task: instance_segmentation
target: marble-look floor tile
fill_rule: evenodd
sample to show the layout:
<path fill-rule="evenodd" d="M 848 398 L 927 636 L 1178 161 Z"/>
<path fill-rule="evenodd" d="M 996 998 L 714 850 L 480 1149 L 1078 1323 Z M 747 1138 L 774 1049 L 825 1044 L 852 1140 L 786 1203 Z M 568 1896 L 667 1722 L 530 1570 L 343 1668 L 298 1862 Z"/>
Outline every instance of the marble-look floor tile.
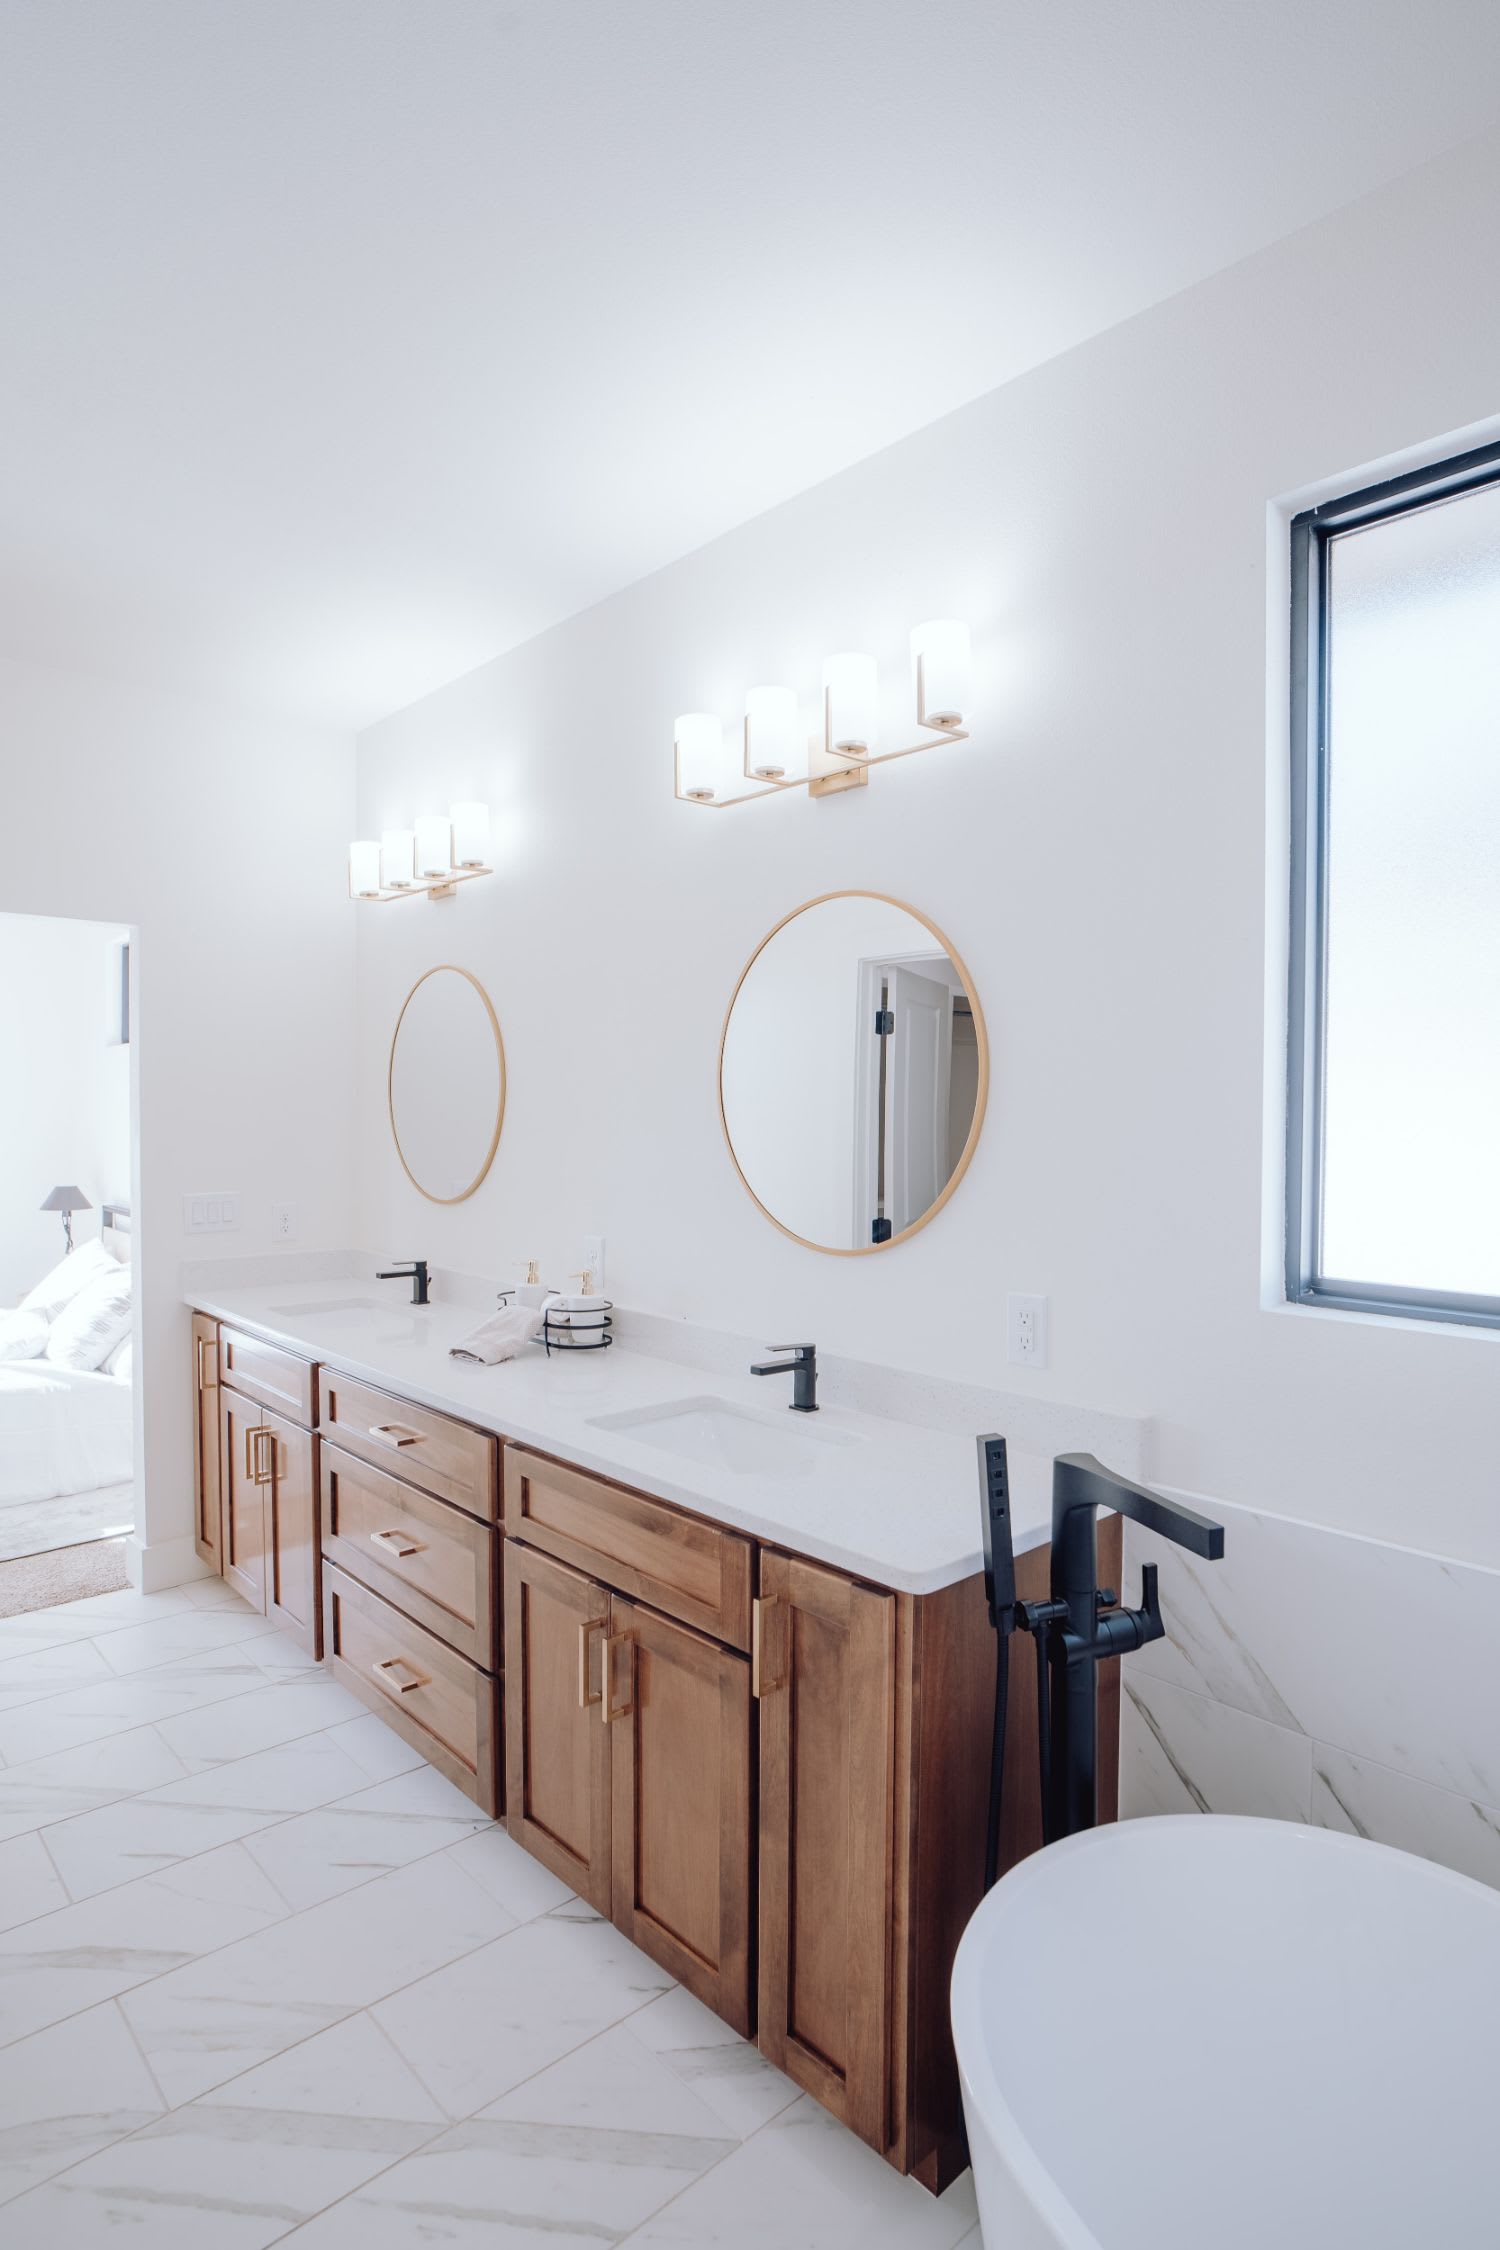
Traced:
<path fill-rule="evenodd" d="M 502 1908 L 440 1854 L 324 1902 L 127 1996 L 125 2014 L 170 2102 L 186 2102 L 358 2011 L 487 1947 L 512 1924 Z M 465 1998 L 458 2005 L 472 2019 L 473 2005 Z"/>
<path fill-rule="evenodd" d="M 264 1830 L 248 1840 L 246 1847 L 294 1908 L 304 1908 L 441 1850 L 491 1825 L 489 1819 L 432 1767 L 420 1768 Z"/>
<path fill-rule="evenodd" d="M 575 1894 L 518 1843 L 498 1823 L 488 1823 L 473 1836 L 449 1847 L 448 1856 L 497 1900 L 515 1922 L 526 1922 L 565 1906 Z"/>
<path fill-rule="evenodd" d="M 971 2178 L 967 2173 L 937 2200 L 913 2180 L 903 2177 L 805 2096 L 627 2237 L 631 2246 L 660 2245 L 695 2250 L 953 2250 L 977 2221 Z"/>
<path fill-rule="evenodd" d="M 17 1766 L 8 1766 L 0 1775 L 0 1839 L 32 1830 L 131 1795 L 155 1789 L 187 1775 L 187 1768 L 151 1726 L 128 1731 L 103 1742 L 89 1743 Z"/>
<path fill-rule="evenodd" d="M 278 2112 L 305 2112 L 391 2121 L 422 2129 L 410 2146 L 447 2128 L 448 2119 L 368 2013 L 361 2011 L 203 2095 L 195 2107 L 259 2107 Z"/>
<path fill-rule="evenodd" d="M 147 1875 L 164 1871 L 235 1841 L 286 1816 L 279 1811 L 196 1803 L 165 1802 L 145 1794 L 58 1822 L 44 1830 L 46 1846 L 72 1899 L 86 1900 Z"/>
<path fill-rule="evenodd" d="M 81 1685 L 113 1676 L 100 1651 L 100 1644 L 92 1639 L 75 1638 L 50 1646 L 41 1646 L 0 1657 L 0 1713 L 13 1710 Z"/>
<path fill-rule="evenodd" d="M 226 1670 L 207 1677 L 189 1661 L 126 1677 L 108 1676 L 0 1712 L 0 1755 L 8 1766 L 22 1765 L 73 1747 L 105 1739 L 266 1685 L 264 1673 L 247 1664 L 242 1680 Z"/>
<path fill-rule="evenodd" d="M 361 1711 L 360 1715 L 326 1729 L 329 1740 L 355 1762 L 370 1783 L 394 1779 L 400 1774 L 427 1767 L 427 1762 L 421 1753 L 399 1736 L 375 1712 Z"/>
<path fill-rule="evenodd" d="M 164 2109 L 161 2095 L 117 2007 L 110 2001 L 0 2048 L 0 2202 L 5 2202 L 152 2120 Z M 9 2214 L 0 2215 L 0 2239 L 10 2246 Z M 60 2246 L 68 2240 L 61 2231 L 54 2239 Z"/>
<path fill-rule="evenodd" d="M 1122 1817 L 1189 1812 L 1232 1813 L 1295 1821 L 1307 1821 L 1311 1799 L 1311 1743 L 1302 1735 L 1249 1716 L 1202 1695 L 1174 1688 L 1148 1676 L 1127 1670 L 1121 1704 L 1120 1807 Z"/>
<path fill-rule="evenodd" d="M 68 1904 L 70 1900 L 39 1833 L 31 1832 L 0 1843 L 0 1933 Z"/>
<path fill-rule="evenodd" d="M 680 2077 L 634 2035 L 634 2017 L 608 2029 L 486 2107 L 480 2114 L 484 2119 L 623 2134 L 664 2135 L 701 2141 L 704 2152 L 699 2172 L 729 2153 L 741 2136 L 727 2132 L 723 2119 Z"/>
<path fill-rule="evenodd" d="M 274 1624 L 241 1605 L 237 1610 L 185 1608 L 173 1614 L 115 1630 L 101 1636 L 94 1645 L 110 1670 L 122 1676 L 156 1667 L 176 1657 L 239 1644 L 275 1632 Z"/>
<path fill-rule="evenodd" d="M 399 1992 L 371 2012 L 450 2116 L 465 2118 L 667 1989 L 673 1981 L 605 1922 L 544 1916 L 521 1925 L 513 1934 Z"/>
<path fill-rule="evenodd" d="M 1446 1866 L 1492 1886 L 1500 1887 L 1500 1810 L 1395 1772 L 1319 1742 L 1313 1746 L 1312 1817 L 1316 1824 L 1367 1837 Z"/>
<path fill-rule="evenodd" d="M 207 1770 L 342 1724 L 362 1715 L 362 1705 L 335 1680 L 315 1674 L 280 1683 L 266 1679 L 258 1690 L 236 1697 L 228 1707 L 212 1704 L 157 1721 L 157 1731 L 190 1772 Z"/>
<path fill-rule="evenodd" d="M 654 2053 L 739 2139 L 744 2139 L 799 2100 L 799 2088 L 752 2045 L 683 1988 L 675 1986 L 629 2019 L 630 2034 Z"/>
<path fill-rule="evenodd" d="M 1226 1525 L 1225 1555 L 1219 1563 L 1206 1563 L 1128 1524 L 1126 1598 L 1137 1598 L 1141 1561 L 1157 1561 L 1167 1637 L 1130 1657 L 1130 1671 L 1209 1694 L 1225 1704 L 1485 1804 L 1500 1805 L 1500 1730 L 1487 1722 L 1497 1697 L 1495 1648 L 1500 1647 L 1500 1573 L 1262 1514 L 1205 1503 Z M 1402 1618 L 1401 1647 L 1368 1626 L 1372 1616 Z"/>

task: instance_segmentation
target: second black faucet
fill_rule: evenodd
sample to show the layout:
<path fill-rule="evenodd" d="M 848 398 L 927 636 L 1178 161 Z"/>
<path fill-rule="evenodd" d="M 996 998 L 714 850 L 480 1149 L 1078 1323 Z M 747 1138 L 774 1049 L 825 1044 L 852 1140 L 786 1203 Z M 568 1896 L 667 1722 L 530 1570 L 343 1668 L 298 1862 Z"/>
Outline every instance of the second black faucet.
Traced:
<path fill-rule="evenodd" d="M 419 1259 L 376 1274 L 375 1278 L 382 1280 L 392 1278 L 411 1278 L 413 1282 L 412 1304 L 425 1305 L 429 1302 L 429 1277 L 428 1260 Z"/>

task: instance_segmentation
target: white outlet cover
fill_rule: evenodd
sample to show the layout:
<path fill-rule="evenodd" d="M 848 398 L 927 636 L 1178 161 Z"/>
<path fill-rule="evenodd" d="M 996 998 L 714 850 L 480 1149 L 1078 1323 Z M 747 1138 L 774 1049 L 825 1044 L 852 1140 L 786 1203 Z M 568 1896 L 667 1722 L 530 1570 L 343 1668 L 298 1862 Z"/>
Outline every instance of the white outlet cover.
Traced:
<path fill-rule="evenodd" d="M 1044 1296 L 1012 1293 L 1007 1298 L 1007 1358 L 1009 1364 L 1038 1372 L 1048 1365 L 1048 1299 Z"/>

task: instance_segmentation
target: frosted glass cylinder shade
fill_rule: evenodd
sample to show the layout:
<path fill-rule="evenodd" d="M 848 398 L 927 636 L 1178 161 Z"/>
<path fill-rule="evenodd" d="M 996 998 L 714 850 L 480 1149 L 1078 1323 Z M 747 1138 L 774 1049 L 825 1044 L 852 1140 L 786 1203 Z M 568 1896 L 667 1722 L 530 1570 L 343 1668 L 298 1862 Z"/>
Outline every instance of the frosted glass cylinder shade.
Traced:
<path fill-rule="evenodd" d="M 823 672 L 829 748 L 847 757 L 864 757 L 874 748 L 877 732 L 878 704 L 878 674 L 874 658 L 853 652 L 837 654 L 824 660 Z"/>
<path fill-rule="evenodd" d="M 381 866 L 382 888 L 410 886 L 414 878 L 415 838 L 414 830 L 393 830 L 383 831 L 381 842 Z"/>
<path fill-rule="evenodd" d="M 491 838 L 490 810 L 486 803 L 475 801 L 455 802 L 450 809 L 452 836 L 453 864 L 466 867 L 486 865 L 489 859 Z"/>
<path fill-rule="evenodd" d="M 726 777 L 722 721 L 713 713 L 689 713 L 678 716 L 674 731 L 677 762 L 677 787 L 679 796 L 703 802 L 711 802 L 725 791 Z"/>
<path fill-rule="evenodd" d="M 805 768 L 805 745 L 799 743 L 797 694 L 792 688 L 769 685 L 749 689 L 746 700 L 746 742 L 745 771 L 748 778 L 780 781 L 801 776 Z"/>
<path fill-rule="evenodd" d="M 911 639 L 913 670 L 918 688 L 918 722 L 929 726 L 962 727 L 970 698 L 971 645 L 968 626 L 955 620 L 932 620 L 913 628 Z"/>
<path fill-rule="evenodd" d="M 381 888 L 381 845 L 376 839 L 351 842 L 349 856 L 349 887 L 351 895 L 356 897 L 376 895 Z"/>
<path fill-rule="evenodd" d="M 416 869 L 419 876 L 428 877 L 450 873 L 452 864 L 452 825 L 445 816 L 426 815 L 418 818 L 415 829 L 416 849 Z"/>

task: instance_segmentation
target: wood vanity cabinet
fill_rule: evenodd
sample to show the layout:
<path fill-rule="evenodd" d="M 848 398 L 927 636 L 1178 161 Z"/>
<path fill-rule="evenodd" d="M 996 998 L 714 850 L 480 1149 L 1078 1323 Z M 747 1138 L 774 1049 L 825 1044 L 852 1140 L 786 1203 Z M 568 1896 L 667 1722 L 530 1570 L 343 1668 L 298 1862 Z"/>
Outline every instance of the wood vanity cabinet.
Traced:
<path fill-rule="evenodd" d="M 217 1401 L 218 1417 L 217 1472 L 219 1482 L 222 1574 L 253 1607 L 274 1620 L 314 1655 L 321 1655 L 321 1629 L 316 1447 L 313 1429 L 313 1367 L 280 1349 L 224 1326 L 219 1329 Z M 275 1411 L 269 1400 L 292 1411 Z"/>
<path fill-rule="evenodd" d="M 222 1571 L 222 1552 L 218 1351 L 218 1323 L 197 1311 L 192 1316 L 194 1368 L 194 1539 L 197 1552 L 217 1572 Z"/>

